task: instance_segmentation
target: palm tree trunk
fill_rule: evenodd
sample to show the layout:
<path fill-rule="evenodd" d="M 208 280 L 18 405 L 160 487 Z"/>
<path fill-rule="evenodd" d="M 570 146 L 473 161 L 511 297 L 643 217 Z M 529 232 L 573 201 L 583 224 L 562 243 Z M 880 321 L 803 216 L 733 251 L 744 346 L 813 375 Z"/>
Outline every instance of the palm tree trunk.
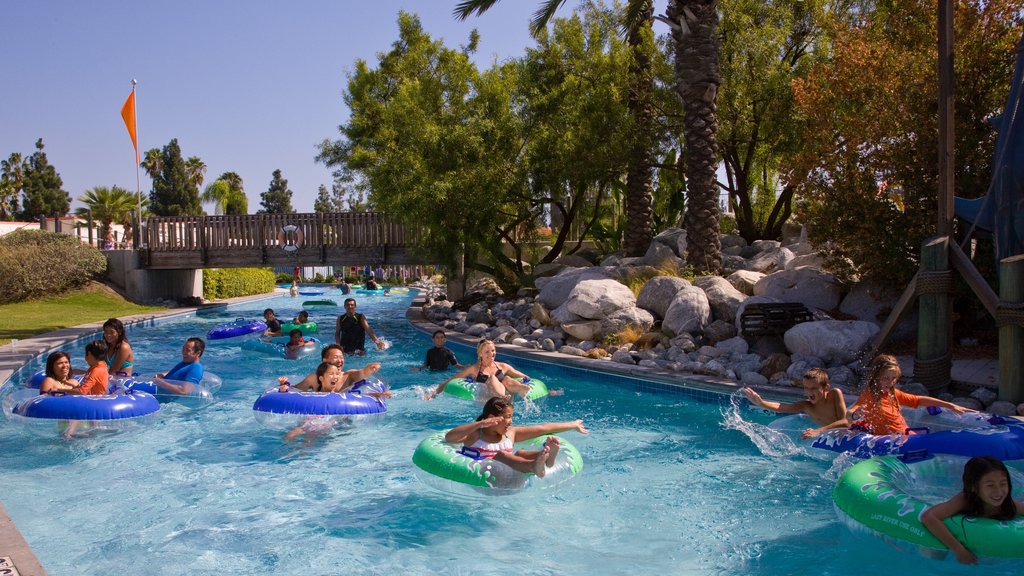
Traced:
<path fill-rule="evenodd" d="M 653 1 L 644 0 L 643 13 L 640 21 L 629 29 L 627 41 L 631 48 L 630 83 L 627 105 L 634 123 L 634 137 L 631 149 L 626 184 L 626 219 L 625 250 L 627 256 L 644 256 L 653 237 L 652 220 L 652 171 L 654 139 L 654 113 L 651 99 L 653 75 L 649 54 L 645 45 L 645 36 L 650 33 L 653 16 Z"/>
<path fill-rule="evenodd" d="M 716 169 L 718 161 L 716 96 L 720 80 L 717 1 L 713 0 L 669 0 L 666 16 L 671 23 L 675 49 L 675 65 L 676 87 L 684 108 L 684 131 L 686 166 L 687 194 L 684 224 L 687 231 L 687 262 L 698 271 L 718 272 L 721 267 L 718 192 L 716 180 Z"/>

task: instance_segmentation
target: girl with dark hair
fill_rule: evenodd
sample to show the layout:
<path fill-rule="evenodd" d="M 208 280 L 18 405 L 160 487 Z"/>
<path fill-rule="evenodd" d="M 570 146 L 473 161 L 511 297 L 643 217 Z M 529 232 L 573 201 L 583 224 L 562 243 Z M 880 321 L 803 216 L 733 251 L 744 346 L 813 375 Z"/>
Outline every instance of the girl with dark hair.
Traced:
<path fill-rule="evenodd" d="M 530 426 L 512 426 L 513 406 L 511 399 L 504 397 L 492 397 L 484 406 L 482 413 L 474 422 L 456 427 L 446 433 L 445 441 L 452 444 L 464 443 L 463 449 L 483 458 L 492 458 L 519 472 L 536 474 L 539 478 L 545 476 L 547 469 L 554 465 L 560 445 L 557 437 L 551 436 L 545 442 L 541 450 L 521 450 L 513 452 L 515 442 L 533 439 L 540 436 L 572 430 L 585 434 L 589 433 L 581 420 L 543 424 Z"/>
<path fill-rule="evenodd" d="M 69 354 L 58 351 L 48 355 L 46 363 L 45 374 L 46 376 L 40 386 L 40 395 L 60 395 L 72 391 L 79 384 L 71 379 L 71 363 Z"/>
<path fill-rule="evenodd" d="M 956 539 L 944 524 L 944 519 L 959 514 L 966 517 L 989 518 L 997 520 L 1012 520 L 1018 513 L 1024 513 L 1024 503 L 1012 498 L 1012 483 L 1007 469 L 1004 463 L 992 456 L 976 456 L 967 461 L 964 468 L 962 490 L 947 501 L 928 508 L 921 516 L 921 521 L 930 532 L 953 552 L 960 563 L 971 564 L 977 563 L 977 558 L 966 546 Z"/>
<path fill-rule="evenodd" d="M 103 325 L 103 339 L 107 345 L 105 360 L 108 364 L 110 374 L 132 375 L 132 369 L 134 357 L 133 350 L 126 338 L 125 328 L 122 322 L 116 318 L 110 318 Z"/>

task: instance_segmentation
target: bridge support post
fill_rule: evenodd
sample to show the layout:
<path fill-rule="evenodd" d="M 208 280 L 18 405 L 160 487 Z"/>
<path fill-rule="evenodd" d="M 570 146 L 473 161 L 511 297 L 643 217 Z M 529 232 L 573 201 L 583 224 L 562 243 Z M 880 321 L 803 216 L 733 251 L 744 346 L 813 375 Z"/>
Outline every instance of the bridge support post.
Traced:
<path fill-rule="evenodd" d="M 949 267 L 949 236 L 939 236 L 925 241 L 922 246 L 917 284 L 919 319 L 917 352 L 914 363 L 914 376 L 917 381 L 925 385 L 932 396 L 946 391 L 950 382 L 952 327 L 952 272 Z"/>
<path fill-rule="evenodd" d="M 1019 404 L 1024 401 L 1024 326 L 1018 324 L 1012 316 L 1020 316 L 1024 302 L 1024 255 L 1018 255 L 1000 260 L 1000 292 L 1001 304 L 997 320 L 999 327 L 999 399 Z"/>

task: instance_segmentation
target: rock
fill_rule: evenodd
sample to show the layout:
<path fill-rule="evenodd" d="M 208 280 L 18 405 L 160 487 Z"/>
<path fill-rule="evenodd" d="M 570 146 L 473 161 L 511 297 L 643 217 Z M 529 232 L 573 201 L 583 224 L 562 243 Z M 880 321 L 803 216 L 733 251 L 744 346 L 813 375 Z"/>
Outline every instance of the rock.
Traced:
<path fill-rule="evenodd" d="M 956 398 L 951 402 L 957 405 L 967 408 L 980 411 L 985 409 L 981 402 L 974 398 L 960 398 Z"/>
<path fill-rule="evenodd" d="M 854 387 L 858 382 L 858 376 L 849 368 L 843 365 L 826 369 L 829 376 L 829 382 L 831 386 L 846 390 Z"/>
<path fill-rule="evenodd" d="M 784 302 L 799 302 L 809 307 L 827 311 L 836 308 L 840 302 L 841 288 L 839 283 L 833 275 L 811 268 L 802 268 L 793 270 L 785 270 L 768 275 L 757 282 L 754 287 L 754 295 L 772 297 Z"/>
<path fill-rule="evenodd" d="M 582 318 L 595 319 L 599 320 L 607 317 L 622 309 L 636 307 L 636 298 L 630 288 L 614 280 L 602 279 L 600 280 L 584 280 L 578 283 L 570 292 L 565 305 L 568 310 Z"/>
<path fill-rule="evenodd" d="M 774 374 L 785 371 L 791 363 L 788 355 L 781 353 L 775 353 L 768 356 L 762 363 L 759 372 L 762 375 L 771 378 Z"/>
<path fill-rule="evenodd" d="M 563 305 L 551 310 L 550 315 L 553 321 L 552 325 L 564 325 L 564 324 L 576 321 L 581 320 L 581 317 L 569 311 L 568 306 Z"/>
<path fill-rule="evenodd" d="M 822 270 L 825 268 L 825 261 L 823 257 L 816 253 L 810 253 L 808 254 L 799 254 L 785 264 L 785 269 L 790 270 L 807 267 Z M 793 252 L 796 252 L 790 247 L 788 248 Z"/>
<path fill-rule="evenodd" d="M 1020 416 L 1024 416 L 1024 403 L 1022 403 L 1017 406 L 1017 415 Z"/>
<path fill-rule="evenodd" d="M 800 323 L 785 332 L 784 341 L 788 350 L 807 356 L 814 356 L 829 362 L 846 364 L 859 356 L 863 348 L 867 346 L 879 331 L 879 327 L 871 322 L 826 320 Z"/>
<path fill-rule="evenodd" d="M 685 258 L 687 243 L 685 229 L 675 227 L 671 227 L 663 231 L 653 238 L 653 242 L 660 243 L 672 249 L 675 255 L 680 258 Z"/>
<path fill-rule="evenodd" d="M 629 351 L 621 349 L 614 352 L 611 356 L 611 362 L 635 365 L 636 363 L 633 358 Z"/>
<path fill-rule="evenodd" d="M 532 343 L 524 338 L 520 337 L 518 338 L 514 338 L 511 342 L 511 344 L 519 346 L 523 346 L 528 347 Z"/>
<path fill-rule="evenodd" d="M 757 337 L 751 345 L 751 351 L 757 353 L 763 357 L 767 357 L 773 354 L 781 354 L 786 355 L 787 351 L 783 339 L 781 335 L 770 334 Z"/>
<path fill-rule="evenodd" d="M 602 328 L 602 333 L 606 335 L 618 333 L 628 327 L 632 327 L 642 332 L 647 332 L 654 325 L 654 318 L 648 311 L 634 306 L 629 308 L 620 309 L 601 320 Z"/>
<path fill-rule="evenodd" d="M 720 241 L 722 249 L 730 248 L 734 247 L 741 248 L 748 246 L 747 241 L 742 236 L 733 234 L 724 234 L 720 236 Z"/>
<path fill-rule="evenodd" d="M 736 337 L 716 343 L 717 344 L 713 347 L 725 353 L 734 354 L 746 354 L 750 348 L 748 344 L 742 337 Z"/>
<path fill-rule="evenodd" d="M 540 343 L 542 348 L 547 351 L 553 352 L 557 349 L 556 345 L 553 339 L 549 338 L 544 338 Z"/>
<path fill-rule="evenodd" d="M 768 378 L 756 372 L 745 372 L 741 374 L 740 382 L 745 386 L 756 387 L 765 386 L 769 384 Z"/>
<path fill-rule="evenodd" d="M 558 349 L 558 352 L 564 354 L 583 357 L 585 352 L 582 349 L 569 345 L 565 345 Z"/>
<path fill-rule="evenodd" d="M 697 346 L 692 336 L 688 333 L 683 333 L 670 340 L 670 345 L 673 347 L 677 347 L 687 352 L 692 352 L 696 350 Z"/>
<path fill-rule="evenodd" d="M 1000 400 L 998 400 L 988 405 L 985 410 L 990 414 L 1002 416 L 1016 416 L 1017 407 L 1011 402 Z"/>
<path fill-rule="evenodd" d="M 585 258 L 575 254 L 564 254 L 553 261 L 557 263 L 568 267 L 579 268 L 585 268 L 593 266 L 593 263 Z"/>
<path fill-rule="evenodd" d="M 704 329 L 703 334 L 705 341 L 713 345 L 719 342 L 735 337 L 737 334 L 736 328 L 731 323 L 721 320 L 716 320 Z"/>
<path fill-rule="evenodd" d="M 694 286 L 687 286 L 678 292 L 668 308 L 661 326 L 672 335 L 687 333 L 699 332 L 710 323 L 711 309 L 706 295 L 703 290 Z"/>
<path fill-rule="evenodd" d="M 753 288 L 758 281 L 765 276 L 763 273 L 745 270 L 737 270 L 728 276 L 726 279 L 737 291 L 748 296 L 754 295 Z"/>
<path fill-rule="evenodd" d="M 712 310 L 714 318 L 727 321 L 734 318 L 741 303 L 747 299 L 747 295 L 739 291 L 727 280 L 719 276 L 703 276 L 694 281 L 694 285 L 704 290 Z"/>
<path fill-rule="evenodd" d="M 533 269 L 533 275 L 535 279 L 545 277 L 550 277 L 555 276 L 567 268 L 565 265 L 553 262 L 537 264 Z"/>
<path fill-rule="evenodd" d="M 839 311 L 856 319 L 875 322 L 880 325 L 884 323 L 900 295 L 896 290 L 884 287 L 871 282 L 859 282 L 852 287 L 848 294 L 844 297 L 839 306 Z M 898 340 L 911 338 L 916 334 L 918 323 L 916 307 L 912 306 L 897 326 L 891 337 Z"/>
<path fill-rule="evenodd" d="M 977 387 L 970 395 L 970 397 L 975 399 L 982 403 L 984 407 L 990 405 L 998 399 L 998 394 L 990 389 L 983 387 Z"/>
<path fill-rule="evenodd" d="M 650 312 L 659 319 L 663 318 L 676 295 L 685 288 L 691 286 L 690 282 L 681 278 L 669 276 L 658 276 L 646 281 L 636 300 L 636 305 Z"/>
<path fill-rule="evenodd" d="M 634 344 L 634 349 L 644 350 L 653 348 L 661 344 L 663 336 L 660 332 L 645 332 Z"/>
<path fill-rule="evenodd" d="M 569 294 L 581 281 L 589 279 L 607 279 L 609 268 L 601 267 L 589 267 L 585 268 L 567 268 L 559 272 L 556 276 L 545 278 L 537 278 L 535 282 L 540 292 L 536 299 L 550 310 L 562 305 L 569 299 Z"/>
<path fill-rule="evenodd" d="M 594 359 L 603 359 L 609 356 L 607 351 L 601 348 L 594 348 L 587 351 L 585 354 L 586 357 Z"/>
<path fill-rule="evenodd" d="M 595 320 L 581 320 L 564 323 L 561 325 L 564 332 L 569 335 L 580 340 L 590 340 L 599 339 L 602 334 L 602 322 Z"/>
<path fill-rule="evenodd" d="M 757 254 L 752 258 L 744 263 L 740 268 L 756 272 L 769 273 L 785 269 L 786 264 L 794 258 L 793 252 L 783 247 L 776 247 L 761 252 Z M 757 241 L 752 248 L 757 248 L 759 242 L 767 242 L 765 241 Z"/>
<path fill-rule="evenodd" d="M 523 286 L 518 289 L 516 293 L 516 298 L 531 298 L 535 297 L 539 292 L 536 288 L 528 286 Z"/>
<path fill-rule="evenodd" d="M 583 340 L 576 344 L 576 346 L 585 352 L 589 351 L 597 347 L 597 342 L 590 340 Z"/>
<path fill-rule="evenodd" d="M 670 268 L 681 269 L 685 268 L 685 261 L 676 254 L 675 249 L 659 242 L 655 241 L 650 244 L 648 249 L 644 256 L 638 262 L 638 264 L 660 268 Z"/>
<path fill-rule="evenodd" d="M 467 312 L 467 321 L 473 324 L 482 323 L 488 324 L 493 323 L 494 318 L 486 302 L 479 302 L 479 303 L 472 305 Z"/>
<path fill-rule="evenodd" d="M 652 359 L 639 360 L 638 364 L 639 366 L 649 368 L 659 368 L 661 367 L 657 361 Z"/>
<path fill-rule="evenodd" d="M 482 323 L 476 323 L 478 324 L 473 324 L 467 327 L 463 332 L 470 336 L 481 336 L 489 330 L 489 325 Z"/>

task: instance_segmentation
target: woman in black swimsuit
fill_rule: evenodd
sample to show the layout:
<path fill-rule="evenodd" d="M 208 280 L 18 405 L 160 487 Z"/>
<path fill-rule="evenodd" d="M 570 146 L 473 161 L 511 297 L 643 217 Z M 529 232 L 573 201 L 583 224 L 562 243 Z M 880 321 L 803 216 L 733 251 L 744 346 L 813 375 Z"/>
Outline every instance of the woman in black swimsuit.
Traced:
<path fill-rule="evenodd" d="M 433 398 L 442 392 L 449 382 L 469 376 L 475 379 L 479 383 L 485 385 L 486 393 L 477 399 L 485 401 L 492 397 L 506 396 L 510 394 L 517 394 L 525 398 L 530 389 L 529 385 L 519 381 L 527 375 L 504 363 L 495 361 L 496 348 L 493 342 L 489 340 L 482 340 L 477 347 L 478 359 L 475 363 L 468 365 L 439 386 L 434 392 L 425 396 L 428 400 Z"/>

